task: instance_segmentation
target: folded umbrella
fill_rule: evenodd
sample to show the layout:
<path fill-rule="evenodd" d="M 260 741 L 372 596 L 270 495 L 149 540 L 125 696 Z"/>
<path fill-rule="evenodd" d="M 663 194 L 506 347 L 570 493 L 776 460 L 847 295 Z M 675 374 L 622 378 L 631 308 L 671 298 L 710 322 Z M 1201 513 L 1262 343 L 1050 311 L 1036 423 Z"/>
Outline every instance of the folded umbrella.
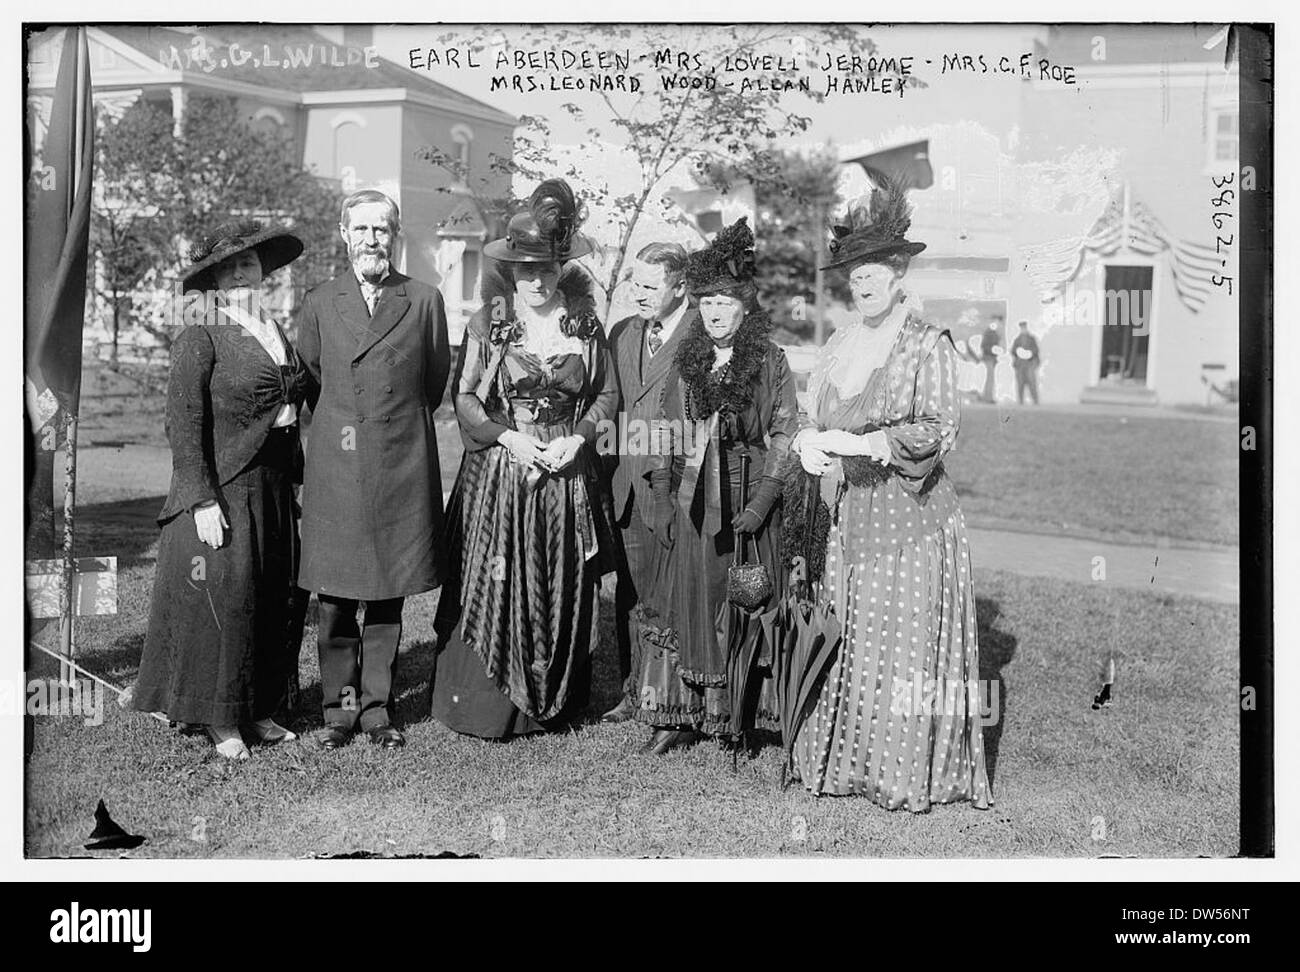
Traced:
<path fill-rule="evenodd" d="M 728 730 L 733 748 L 733 765 L 747 732 L 755 728 L 761 706 L 762 685 L 766 675 L 763 669 L 770 669 L 771 652 L 766 650 L 764 617 L 773 618 L 776 609 L 764 611 L 764 603 L 755 603 L 759 598 L 770 599 L 772 586 L 770 577 L 764 568 L 759 570 L 766 580 L 766 591 L 757 593 L 747 589 L 742 593 L 754 595 L 737 604 L 731 589 L 738 571 L 755 570 L 744 566 L 744 549 L 748 536 L 737 533 L 735 563 L 729 576 L 729 596 L 719 608 L 717 622 L 719 635 L 726 647 L 725 671 L 729 698 L 729 721 Z M 743 452 L 740 458 L 741 480 L 741 508 L 748 506 L 748 454 Z"/>
<path fill-rule="evenodd" d="M 793 767 L 793 747 L 799 731 L 810 715 L 826 677 L 841 649 L 843 638 L 842 628 L 832 606 L 819 600 L 816 593 L 818 577 L 813 575 L 810 564 L 824 564 L 824 558 L 811 548 L 817 541 L 814 529 L 820 492 L 819 476 L 806 475 L 803 487 L 806 550 L 792 572 L 791 592 L 778 607 L 768 630 L 774 648 L 772 669 L 785 756 L 782 771 L 782 785 L 786 784 Z"/>
<path fill-rule="evenodd" d="M 759 620 L 760 612 L 744 610 L 725 601 L 719 610 L 719 621 L 727 647 L 725 671 L 730 713 L 728 728 L 734 758 L 743 742 L 747 731 L 753 728 L 762 674 L 757 663 L 762 652 L 762 627 Z"/>

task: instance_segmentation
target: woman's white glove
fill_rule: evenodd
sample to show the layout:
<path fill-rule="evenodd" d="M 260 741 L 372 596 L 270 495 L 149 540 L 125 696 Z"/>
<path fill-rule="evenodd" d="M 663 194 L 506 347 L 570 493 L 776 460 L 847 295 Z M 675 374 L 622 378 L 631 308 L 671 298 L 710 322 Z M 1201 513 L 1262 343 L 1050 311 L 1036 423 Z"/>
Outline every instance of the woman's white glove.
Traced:
<path fill-rule="evenodd" d="M 229 525 L 219 505 L 213 500 L 197 508 L 193 512 L 197 536 L 201 541 L 215 549 L 221 547 L 225 539 L 224 530 L 229 529 Z"/>
<path fill-rule="evenodd" d="M 814 429 L 805 429 L 797 433 L 792 443 L 792 448 L 799 456 L 803 469 L 810 474 L 820 476 L 825 475 L 831 468 L 832 460 L 825 450 L 820 447 L 820 437 L 824 434 Z"/>
<path fill-rule="evenodd" d="M 545 452 L 539 440 L 531 436 L 516 430 L 505 430 L 498 438 L 498 443 L 506 448 L 517 461 L 527 466 L 544 467 Z"/>
<path fill-rule="evenodd" d="M 542 453 L 543 461 L 552 472 L 559 472 L 573 463 L 585 441 L 581 435 L 574 434 L 553 440 L 546 446 Z"/>
<path fill-rule="evenodd" d="M 828 460 L 832 456 L 865 456 L 880 464 L 887 464 L 892 456 L 888 438 L 882 429 L 860 435 L 837 429 L 832 429 L 818 432 L 810 430 L 806 434 L 802 433 L 796 439 L 805 470 L 820 475 L 825 473 L 809 467 L 809 461 L 803 457 L 811 455 L 814 466 L 821 460 Z"/>

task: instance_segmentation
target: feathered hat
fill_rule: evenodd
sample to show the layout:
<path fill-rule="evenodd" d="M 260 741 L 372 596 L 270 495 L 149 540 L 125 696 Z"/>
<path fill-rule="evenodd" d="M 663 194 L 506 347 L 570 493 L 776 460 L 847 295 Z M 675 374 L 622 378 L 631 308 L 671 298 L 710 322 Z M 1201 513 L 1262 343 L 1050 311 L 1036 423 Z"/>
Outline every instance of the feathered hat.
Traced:
<path fill-rule="evenodd" d="M 709 246 L 689 254 L 686 269 L 687 288 L 692 296 L 698 297 L 736 291 L 744 293 L 752 290 L 755 271 L 754 236 L 744 216 L 730 226 L 719 231 Z"/>
<path fill-rule="evenodd" d="M 527 208 L 513 216 L 508 223 L 505 238 L 488 243 L 483 252 L 490 258 L 508 263 L 533 263 L 564 262 L 589 254 L 593 248 L 590 241 L 576 230 L 585 216 L 571 187 L 562 179 L 547 179 L 540 184 L 530 197 Z"/>
<path fill-rule="evenodd" d="M 850 204 L 844 224 L 832 224 L 829 248 L 831 260 L 822 270 L 868 262 L 900 252 L 912 257 L 925 249 L 927 244 L 907 240 L 906 236 L 911 224 L 912 208 L 907 198 L 908 186 L 905 181 L 882 175 L 877 180 L 878 184 L 869 195 L 861 197 Z"/>
<path fill-rule="evenodd" d="M 304 251 L 303 241 L 286 228 L 273 225 L 266 226 L 257 220 L 247 219 L 227 222 L 217 225 L 190 246 L 188 253 L 189 264 L 182 269 L 183 291 L 210 290 L 216 286 L 211 271 L 221 262 L 246 250 L 253 249 L 261 261 L 263 274 L 267 275 L 293 261 Z"/>

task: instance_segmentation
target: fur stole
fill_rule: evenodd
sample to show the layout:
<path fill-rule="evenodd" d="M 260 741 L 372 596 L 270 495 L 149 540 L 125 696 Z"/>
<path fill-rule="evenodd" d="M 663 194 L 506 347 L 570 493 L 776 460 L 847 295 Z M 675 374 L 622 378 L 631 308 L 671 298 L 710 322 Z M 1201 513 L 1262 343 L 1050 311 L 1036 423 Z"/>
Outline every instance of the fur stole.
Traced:
<path fill-rule="evenodd" d="M 757 380 L 771 347 L 769 336 L 772 326 L 771 318 L 762 309 L 747 312 L 735 337 L 731 359 L 725 367 L 714 372 L 715 349 L 700 317 L 694 318 L 674 357 L 674 365 L 686 387 L 689 417 L 703 419 L 714 412 L 741 413 L 749 406 Z"/>

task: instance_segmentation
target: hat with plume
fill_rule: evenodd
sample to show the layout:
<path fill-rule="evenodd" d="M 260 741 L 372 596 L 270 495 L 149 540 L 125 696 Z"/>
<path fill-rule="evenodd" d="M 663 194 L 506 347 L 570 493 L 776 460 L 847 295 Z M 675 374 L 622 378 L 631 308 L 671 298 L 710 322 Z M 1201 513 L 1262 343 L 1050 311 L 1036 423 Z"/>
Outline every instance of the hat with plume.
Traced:
<path fill-rule="evenodd" d="M 510 263 L 534 263 L 563 262 L 589 254 L 593 248 L 589 240 L 577 231 L 585 215 L 572 189 L 564 179 L 545 179 L 531 195 L 526 208 L 509 219 L 505 238 L 488 243 L 483 252 L 492 259 Z"/>
<path fill-rule="evenodd" d="M 737 296 L 752 292 L 755 272 L 754 236 L 748 224 L 747 217 L 742 217 L 733 224 L 719 231 L 709 246 L 689 254 L 686 271 L 687 288 L 692 296 L 697 297 L 727 293 Z"/>
<path fill-rule="evenodd" d="M 831 260 L 822 270 L 871 262 L 896 254 L 916 255 L 926 248 L 926 243 L 910 241 L 906 238 L 912 220 L 912 207 L 907 197 L 908 184 L 903 180 L 882 174 L 877 180 L 878 184 L 871 193 L 851 202 L 844 220 L 831 226 L 832 238 L 828 245 Z"/>

